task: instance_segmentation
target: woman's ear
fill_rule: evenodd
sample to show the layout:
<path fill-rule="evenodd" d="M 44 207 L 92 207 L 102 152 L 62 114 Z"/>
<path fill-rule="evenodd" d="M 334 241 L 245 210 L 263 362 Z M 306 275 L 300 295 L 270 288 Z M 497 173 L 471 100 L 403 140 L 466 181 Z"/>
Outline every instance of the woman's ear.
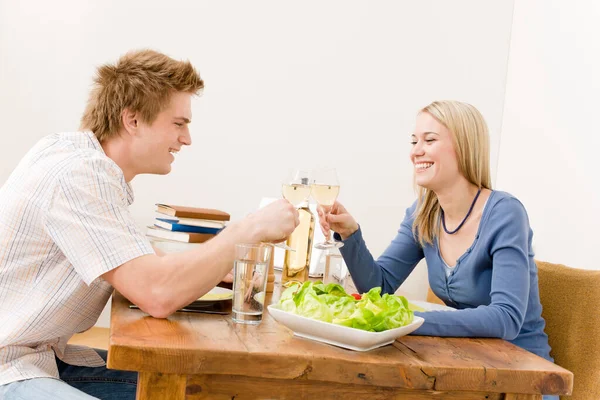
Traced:
<path fill-rule="evenodd" d="M 122 124 L 127 133 L 134 136 L 137 132 L 139 127 L 139 117 L 137 113 L 130 110 L 131 109 L 125 108 L 122 113 Z"/>

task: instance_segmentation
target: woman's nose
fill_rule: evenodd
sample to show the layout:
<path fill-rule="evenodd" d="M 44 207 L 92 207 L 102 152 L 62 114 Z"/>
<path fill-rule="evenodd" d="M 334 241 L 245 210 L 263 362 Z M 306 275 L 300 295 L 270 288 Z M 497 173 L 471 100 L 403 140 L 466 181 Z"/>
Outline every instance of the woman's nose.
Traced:
<path fill-rule="evenodd" d="M 424 150 L 422 145 L 420 141 L 417 141 L 417 143 L 413 145 L 412 149 L 411 147 L 410 155 L 413 156 L 420 156 L 424 154 Z"/>

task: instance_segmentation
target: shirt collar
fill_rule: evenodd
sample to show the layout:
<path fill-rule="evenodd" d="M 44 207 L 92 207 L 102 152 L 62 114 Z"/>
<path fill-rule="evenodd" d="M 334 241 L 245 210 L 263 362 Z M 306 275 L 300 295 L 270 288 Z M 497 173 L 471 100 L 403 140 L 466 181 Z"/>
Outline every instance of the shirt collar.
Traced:
<path fill-rule="evenodd" d="M 134 201 L 134 192 L 132 187 L 130 183 L 125 181 L 124 175 L 120 167 L 111 159 L 106 154 L 100 143 L 94 133 L 90 131 L 85 131 L 84 133 L 88 139 L 89 147 L 94 149 L 102 153 L 105 157 L 109 158 L 120 171 L 121 171 L 122 185 L 127 195 L 127 202 L 130 206 Z"/>

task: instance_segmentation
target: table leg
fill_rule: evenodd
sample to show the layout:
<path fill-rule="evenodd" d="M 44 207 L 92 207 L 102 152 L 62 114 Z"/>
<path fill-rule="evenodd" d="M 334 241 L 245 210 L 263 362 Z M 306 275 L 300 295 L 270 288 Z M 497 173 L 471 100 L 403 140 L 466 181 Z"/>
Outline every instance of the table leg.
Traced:
<path fill-rule="evenodd" d="M 185 395 L 187 378 L 185 375 L 169 374 L 146 372 L 139 372 L 138 379 L 136 399 L 139 400 L 163 400 L 172 399 L 174 400 L 185 399 Z"/>

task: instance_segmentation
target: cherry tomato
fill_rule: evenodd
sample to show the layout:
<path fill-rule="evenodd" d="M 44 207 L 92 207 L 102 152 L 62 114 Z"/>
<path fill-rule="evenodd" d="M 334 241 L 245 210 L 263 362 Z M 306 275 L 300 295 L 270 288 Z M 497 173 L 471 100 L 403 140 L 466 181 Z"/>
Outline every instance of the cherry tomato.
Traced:
<path fill-rule="evenodd" d="M 354 293 L 350 295 L 355 298 L 356 301 L 361 300 L 361 295 L 356 293 Z"/>

